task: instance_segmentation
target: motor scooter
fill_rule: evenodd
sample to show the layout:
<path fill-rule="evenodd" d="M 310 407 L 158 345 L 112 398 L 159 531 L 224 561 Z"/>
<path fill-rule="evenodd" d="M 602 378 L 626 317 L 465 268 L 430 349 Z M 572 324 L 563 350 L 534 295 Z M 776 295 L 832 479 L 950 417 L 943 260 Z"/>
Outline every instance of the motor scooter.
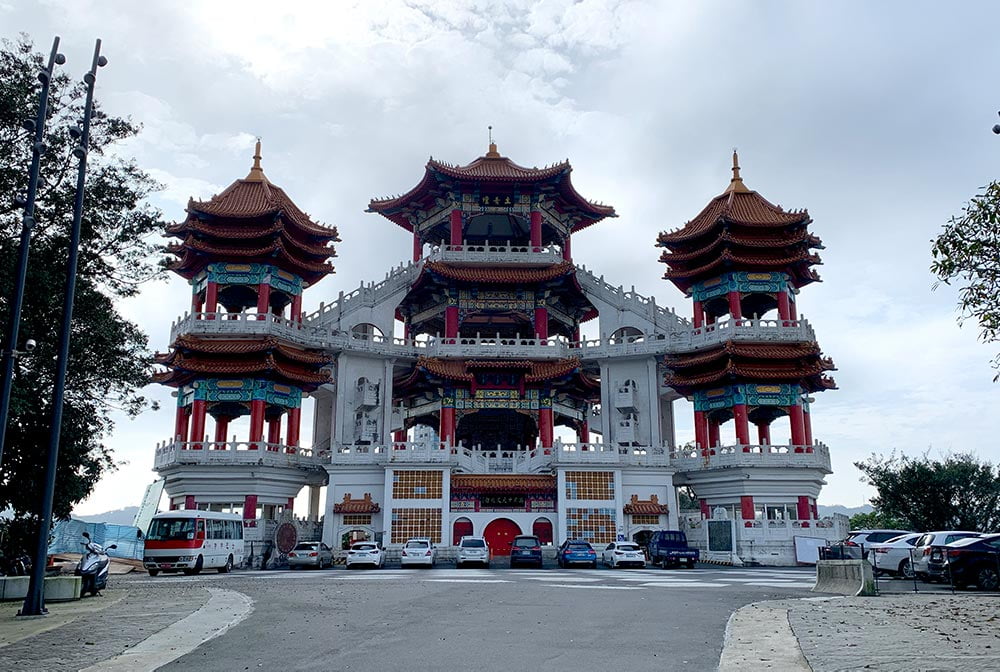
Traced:
<path fill-rule="evenodd" d="M 85 551 L 76 569 L 75 574 L 82 577 L 81 596 L 89 592 L 91 596 L 95 596 L 106 587 L 108 579 L 110 560 L 104 547 L 91 540 L 89 533 L 85 531 L 81 534 L 88 540 L 82 543 L 85 547 Z M 108 546 L 107 550 L 117 549 L 117 545 L 113 544 Z"/>

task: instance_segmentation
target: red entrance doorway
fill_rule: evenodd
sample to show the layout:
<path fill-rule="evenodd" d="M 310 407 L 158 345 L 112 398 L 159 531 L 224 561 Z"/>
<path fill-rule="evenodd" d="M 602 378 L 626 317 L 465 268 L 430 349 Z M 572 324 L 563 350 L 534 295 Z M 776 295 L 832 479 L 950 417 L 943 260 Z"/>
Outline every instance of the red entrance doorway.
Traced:
<path fill-rule="evenodd" d="M 491 521 L 486 527 L 484 534 L 493 556 L 508 556 L 510 553 L 510 546 L 514 538 L 522 533 L 519 526 L 511 520 L 502 518 Z"/>

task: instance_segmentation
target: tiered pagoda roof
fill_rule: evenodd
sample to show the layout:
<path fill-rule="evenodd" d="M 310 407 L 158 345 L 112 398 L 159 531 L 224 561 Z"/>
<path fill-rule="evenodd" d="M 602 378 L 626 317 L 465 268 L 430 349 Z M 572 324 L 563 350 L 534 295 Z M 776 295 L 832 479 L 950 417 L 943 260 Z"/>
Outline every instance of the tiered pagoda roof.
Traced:
<path fill-rule="evenodd" d="M 252 169 L 246 178 L 237 180 L 219 194 L 206 201 L 189 200 L 186 220 L 167 226 L 166 233 L 181 240 L 168 246 L 167 250 L 178 257 L 169 267 L 188 280 L 201 272 L 209 263 L 220 261 L 273 264 L 313 284 L 335 270 L 327 260 L 337 255 L 331 243 L 340 241 L 337 230 L 320 225 L 299 209 L 286 193 L 268 180 L 260 166 L 260 144 L 258 140 Z"/>
<path fill-rule="evenodd" d="M 788 274 L 794 286 L 799 287 L 820 279 L 811 266 L 822 263 L 818 255 L 811 252 L 812 248 L 823 248 L 820 239 L 808 232 L 808 225 L 812 220 L 806 210 L 786 211 L 745 186 L 740 176 L 737 153 L 733 153 L 733 177 L 728 188 L 708 204 L 698 215 L 677 231 L 660 233 L 656 245 L 665 248 L 659 260 L 669 266 L 664 277 L 686 292 L 695 284 L 731 271 L 764 272 L 781 271 Z"/>
<path fill-rule="evenodd" d="M 588 201 L 573 188 L 570 176 L 572 169 L 568 160 L 542 168 L 526 168 L 499 154 L 495 143 L 491 143 L 488 152 L 464 166 L 453 165 L 430 158 L 425 167 L 425 174 L 418 184 L 403 195 L 387 198 L 371 200 L 367 211 L 378 213 L 409 231 L 414 230 L 410 215 L 433 208 L 437 198 L 457 188 L 464 193 L 479 192 L 485 194 L 516 189 L 522 192 L 541 191 L 550 194 L 556 210 L 563 213 L 578 216 L 572 231 L 577 231 L 608 217 L 617 217 L 614 207 Z"/>
<path fill-rule="evenodd" d="M 575 272 L 575 266 L 569 261 L 561 261 L 550 266 L 544 267 L 499 267 L 463 266 L 441 262 L 426 262 L 421 273 L 431 273 L 447 279 L 478 284 L 527 284 L 551 281 L 571 274 Z"/>
<path fill-rule="evenodd" d="M 175 341 L 170 352 L 156 354 L 155 363 L 168 367 L 168 371 L 154 374 L 154 381 L 176 387 L 207 376 L 224 378 L 232 376 L 262 378 L 297 386 L 309 392 L 329 380 L 329 374 L 319 370 L 332 361 L 328 355 L 291 347 L 272 338 L 257 340 L 224 340 L 182 336 Z"/>
<path fill-rule="evenodd" d="M 451 381 L 475 385 L 477 374 L 493 371 L 515 373 L 524 385 L 534 386 L 545 383 L 572 382 L 578 384 L 582 389 L 591 391 L 599 389 L 599 383 L 584 372 L 580 358 L 567 358 L 555 360 L 470 360 L 448 359 L 420 356 L 408 374 L 394 381 L 394 388 L 401 389 L 412 387 L 426 381 Z"/>
<path fill-rule="evenodd" d="M 557 480 L 555 475 L 532 474 L 454 474 L 451 477 L 451 493 L 456 494 L 489 494 L 493 493 L 512 494 L 555 494 L 557 487 Z"/>
<path fill-rule="evenodd" d="M 769 344 L 727 341 L 711 349 L 699 352 L 664 356 L 663 363 L 669 370 L 663 382 L 683 395 L 689 395 L 698 388 L 736 383 L 797 383 L 804 391 L 811 392 L 836 388 L 834 380 L 822 374 L 826 371 L 836 370 L 831 359 L 823 357 L 818 344 L 814 342 Z"/>

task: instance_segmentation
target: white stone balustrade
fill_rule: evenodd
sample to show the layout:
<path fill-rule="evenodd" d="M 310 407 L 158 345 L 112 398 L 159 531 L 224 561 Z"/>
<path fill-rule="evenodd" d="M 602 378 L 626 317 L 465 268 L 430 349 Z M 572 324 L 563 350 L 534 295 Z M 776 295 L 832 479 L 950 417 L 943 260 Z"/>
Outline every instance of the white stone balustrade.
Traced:
<path fill-rule="evenodd" d="M 704 455 L 702 449 L 696 448 L 675 451 L 670 454 L 671 464 L 681 471 L 694 471 L 708 469 L 739 467 L 791 467 L 816 468 L 832 474 L 829 447 L 818 442 L 812 446 L 772 445 L 749 445 L 717 446 L 711 449 L 709 455 Z"/>
<path fill-rule="evenodd" d="M 168 441 L 157 445 L 154 461 L 154 469 L 190 464 L 205 465 L 252 465 L 303 468 L 318 468 L 329 459 L 323 452 L 314 452 L 312 448 L 291 447 L 284 444 L 273 444 L 265 442 L 217 442 L 213 441 L 193 442 Z"/>
<path fill-rule="evenodd" d="M 521 265 L 549 265 L 563 261 L 562 250 L 558 246 L 536 247 L 506 243 L 492 243 L 488 241 L 480 244 L 446 245 L 433 247 L 427 256 L 426 260 L 478 264 L 502 265 L 507 263 Z"/>

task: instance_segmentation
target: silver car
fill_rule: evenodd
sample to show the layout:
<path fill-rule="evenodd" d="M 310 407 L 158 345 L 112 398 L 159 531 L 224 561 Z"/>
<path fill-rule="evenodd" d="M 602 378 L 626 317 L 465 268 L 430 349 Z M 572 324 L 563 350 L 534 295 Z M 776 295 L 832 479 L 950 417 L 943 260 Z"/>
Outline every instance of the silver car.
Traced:
<path fill-rule="evenodd" d="M 319 569 L 333 566 L 333 550 L 323 542 L 313 542 L 302 542 L 295 546 L 293 550 L 288 553 L 288 564 L 291 569 L 295 569 L 305 567 L 311 567 Z"/>
<path fill-rule="evenodd" d="M 945 579 L 944 573 L 945 559 L 940 547 L 960 539 L 982 536 L 978 532 L 970 531 L 952 531 L 938 531 L 926 533 L 917 540 L 912 553 L 913 557 L 912 568 L 918 578 L 925 582 L 929 582 Z"/>
<path fill-rule="evenodd" d="M 484 537 L 468 536 L 463 536 L 459 542 L 456 557 L 456 569 L 468 564 L 481 564 L 488 568 L 490 567 L 490 549 Z"/>

